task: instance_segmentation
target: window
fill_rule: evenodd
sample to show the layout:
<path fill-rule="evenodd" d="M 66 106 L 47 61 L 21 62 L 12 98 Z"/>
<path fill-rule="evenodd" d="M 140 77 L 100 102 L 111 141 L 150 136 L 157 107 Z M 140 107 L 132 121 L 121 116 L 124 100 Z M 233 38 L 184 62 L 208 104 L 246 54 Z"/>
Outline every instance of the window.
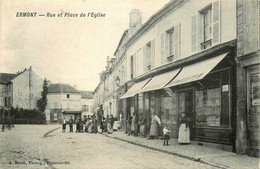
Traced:
<path fill-rule="evenodd" d="M 173 56 L 174 54 L 174 48 L 173 44 L 174 38 L 173 31 L 172 29 L 169 33 L 168 31 L 169 40 L 168 44 L 169 42 L 169 56 Z"/>
<path fill-rule="evenodd" d="M 149 42 L 146 46 L 146 64 L 147 62 L 146 66 L 147 70 L 151 70 L 151 42 Z"/>
<path fill-rule="evenodd" d="M 134 60 L 133 56 L 131 56 L 130 61 L 131 75 L 131 79 L 135 78 L 134 77 Z"/>
<path fill-rule="evenodd" d="M 83 111 L 87 111 L 88 113 L 89 109 L 88 105 L 83 105 L 82 109 Z"/>
<path fill-rule="evenodd" d="M 212 45 L 212 18 L 211 20 L 212 16 L 212 10 L 211 6 L 205 10 L 201 12 L 202 18 L 202 30 L 203 30 L 202 34 L 202 38 L 201 49 L 206 49 Z"/>
<path fill-rule="evenodd" d="M 70 94 L 67 94 L 67 98 L 70 98 Z"/>
<path fill-rule="evenodd" d="M 167 31 L 166 32 L 166 51 L 166 62 L 171 62 L 179 58 L 181 51 L 181 24 L 179 23 L 174 26 L 174 27 Z M 161 49 L 161 53 L 165 53 L 162 50 L 164 49 Z M 163 40 L 163 36 L 160 38 L 162 38 L 161 41 Z"/>

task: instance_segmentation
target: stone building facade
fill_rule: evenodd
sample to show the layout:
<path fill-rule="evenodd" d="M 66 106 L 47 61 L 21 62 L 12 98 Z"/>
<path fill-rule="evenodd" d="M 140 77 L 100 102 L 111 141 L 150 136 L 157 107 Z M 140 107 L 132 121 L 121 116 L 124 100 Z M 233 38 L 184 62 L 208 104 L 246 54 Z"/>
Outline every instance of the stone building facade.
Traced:
<path fill-rule="evenodd" d="M 104 77 L 104 92 L 98 92 L 104 95 L 103 104 L 108 94 L 120 93 L 119 102 L 117 113 L 122 112 L 124 121 L 135 113 L 146 118 L 147 133 L 151 124 L 151 117 L 156 113 L 160 118 L 163 126 L 167 126 L 171 131 L 171 137 L 178 138 L 179 119 L 182 112 L 186 113 L 191 120 L 190 124 L 191 132 L 191 140 L 197 141 L 202 144 L 207 143 L 216 144 L 219 148 L 241 154 L 257 154 L 257 127 L 253 128 L 258 121 L 253 121 L 251 127 L 249 122 L 258 118 L 258 97 L 259 83 L 258 79 L 259 63 L 259 1 L 233 0 L 203 0 L 199 2 L 195 0 L 176 0 L 171 1 L 153 15 L 142 25 L 134 31 L 129 31 L 124 43 L 120 40 L 121 47 L 123 51 L 119 61 L 116 54 L 111 68 L 104 72 L 105 77 L 114 75 L 115 83 L 119 79 L 115 73 L 115 68 L 123 59 L 125 71 L 124 82 L 119 85 L 120 89 L 114 87 L 108 92 L 114 83 L 108 83 Z M 248 130 L 254 131 L 250 134 L 254 141 L 248 144 Z"/>
<path fill-rule="evenodd" d="M 5 107 L 9 107 L 29 109 L 35 109 L 36 107 L 36 100 L 41 97 L 41 95 L 43 84 L 43 79 L 34 72 L 31 67 L 29 69 L 25 69 L 21 72 L 17 72 L 17 74 L 9 74 L 1 73 L 0 76 L 1 81 L 0 84 L 0 106 Z"/>
<path fill-rule="evenodd" d="M 260 117 L 260 97 L 259 93 L 260 87 L 260 39 L 260 1 L 256 0 L 237 0 L 237 55 L 236 59 L 237 65 L 237 111 L 236 142 L 236 149 L 237 153 L 242 154 L 249 154 L 253 156 L 259 156 L 259 137 L 260 129 L 259 131 Z"/>

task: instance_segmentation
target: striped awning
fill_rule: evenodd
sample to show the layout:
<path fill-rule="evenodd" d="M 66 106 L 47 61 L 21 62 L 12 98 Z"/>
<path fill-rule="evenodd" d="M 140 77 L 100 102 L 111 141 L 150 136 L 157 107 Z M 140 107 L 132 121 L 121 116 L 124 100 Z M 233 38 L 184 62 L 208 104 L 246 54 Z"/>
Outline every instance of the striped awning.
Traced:
<path fill-rule="evenodd" d="M 147 79 L 143 81 L 136 83 L 122 96 L 121 97 L 120 99 L 124 99 L 127 98 L 132 97 L 141 92 L 141 90 L 147 83 L 148 82 L 149 82 L 151 78 Z"/>
<path fill-rule="evenodd" d="M 200 62 L 192 64 L 182 68 L 181 72 L 178 75 L 175 79 L 174 79 L 167 85 L 164 87 L 166 88 L 179 85 L 203 79 L 225 56 L 229 53 L 225 53 L 209 59 L 204 60 Z"/>

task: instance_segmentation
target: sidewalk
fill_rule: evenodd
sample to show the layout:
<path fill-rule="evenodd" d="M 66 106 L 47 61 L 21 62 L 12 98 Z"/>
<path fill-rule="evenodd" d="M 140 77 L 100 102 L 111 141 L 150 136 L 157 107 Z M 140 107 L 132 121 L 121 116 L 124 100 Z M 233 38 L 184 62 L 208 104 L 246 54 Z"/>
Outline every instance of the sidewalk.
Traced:
<path fill-rule="evenodd" d="M 256 169 L 260 168 L 259 163 L 259 158 L 250 157 L 246 155 L 238 155 L 234 153 L 208 147 L 200 146 L 193 143 L 189 145 L 179 145 L 176 139 L 171 138 L 169 141 L 170 146 L 163 146 L 163 140 L 159 139 L 151 140 L 147 140 L 147 138 L 138 137 L 130 136 L 123 132 L 115 132 L 112 134 L 108 134 L 104 133 L 105 136 L 123 141 L 140 146 L 158 151 L 178 156 L 192 160 L 204 163 L 222 168 L 229 168 L 242 169 L 240 168 L 249 169 Z"/>

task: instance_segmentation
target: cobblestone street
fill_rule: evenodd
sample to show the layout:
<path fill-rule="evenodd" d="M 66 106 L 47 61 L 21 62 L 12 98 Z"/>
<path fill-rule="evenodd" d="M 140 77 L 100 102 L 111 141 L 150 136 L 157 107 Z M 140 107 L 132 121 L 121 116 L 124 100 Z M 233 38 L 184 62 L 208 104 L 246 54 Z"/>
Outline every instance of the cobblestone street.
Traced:
<path fill-rule="evenodd" d="M 0 145 L 1 163 L 0 168 L 157 168 L 213 168 L 215 167 L 167 154 L 155 151 L 110 138 L 99 134 L 73 133 L 61 133 L 61 129 L 48 133 L 48 132 L 60 126 L 39 126 L 33 125 L 29 126 L 21 125 L 17 125 L 14 129 L 1 133 Z M 43 136 L 47 133 L 46 137 Z"/>

